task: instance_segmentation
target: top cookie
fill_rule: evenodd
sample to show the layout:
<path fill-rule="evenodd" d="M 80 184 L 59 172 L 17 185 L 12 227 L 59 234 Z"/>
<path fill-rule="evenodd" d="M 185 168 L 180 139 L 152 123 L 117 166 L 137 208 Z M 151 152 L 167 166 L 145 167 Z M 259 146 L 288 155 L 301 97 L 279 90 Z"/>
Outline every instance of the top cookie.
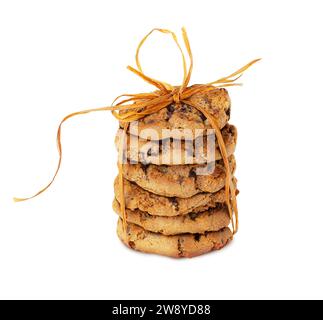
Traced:
<path fill-rule="evenodd" d="M 129 131 L 131 134 L 139 136 L 143 139 L 158 140 L 169 138 L 180 139 L 185 138 L 190 139 L 190 135 L 186 134 L 188 129 L 194 131 L 194 138 L 207 134 L 207 130 L 212 128 L 209 122 L 202 113 L 193 107 L 185 104 L 175 105 L 177 104 L 172 104 L 153 114 L 149 115 L 137 121 L 137 126 L 130 126 Z M 231 102 L 227 90 L 224 88 L 215 88 L 214 90 L 204 93 L 197 94 L 188 99 L 192 104 L 202 107 L 212 115 L 214 116 L 218 123 L 219 128 L 222 129 L 229 120 L 230 116 Z M 149 132 L 152 127 L 157 134 L 151 137 Z M 120 127 L 123 128 L 125 124 L 120 120 Z"/>

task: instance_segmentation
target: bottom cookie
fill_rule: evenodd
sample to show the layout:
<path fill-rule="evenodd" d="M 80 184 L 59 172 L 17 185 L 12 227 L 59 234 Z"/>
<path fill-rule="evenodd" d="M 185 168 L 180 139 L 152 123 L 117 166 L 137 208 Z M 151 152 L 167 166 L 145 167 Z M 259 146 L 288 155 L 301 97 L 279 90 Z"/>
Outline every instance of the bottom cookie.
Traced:
<path fill-rule="evenodd" d="M 180 257 L 194 257 L 214 250 L 218 250 L 225 246 L 232 238 L 232 231 L 227 227 L 215 232 L 207 232 L 204 234 L 185 234 L 168 236 L 148 231 L 134 224 L 127 222 L 127 229 L 125 234 L 123 227 L 122 219 L 120 217 L 118 221 L 117 232 L 118 236 L 123 243 L 129 247 L 136 250 L 147 253 L 153 253 L 166 256 L 179 258 Z"/>

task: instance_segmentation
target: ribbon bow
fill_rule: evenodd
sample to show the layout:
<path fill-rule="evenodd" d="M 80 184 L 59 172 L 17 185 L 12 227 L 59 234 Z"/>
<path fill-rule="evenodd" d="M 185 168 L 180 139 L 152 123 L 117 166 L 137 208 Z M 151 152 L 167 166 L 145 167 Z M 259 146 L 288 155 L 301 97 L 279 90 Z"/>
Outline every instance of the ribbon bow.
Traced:
<path fill-rule="evenodd" d="M 61 131 L 62 125 L 65 121 L 77 115 L 100 111 L 112 111 L 114 117 L 120 121 L 125 122 L 124 128 L 126 133 L 130 122 L 138 120 L 148 115 L 155 113 L 173 103 L 179 104 L 184 103 L 193 107 L 200 111 L 208 120 L 214 130 L 223 160 L 226 173 L 225 186 L 225 197 L 232 225 L 233 233 L 236 233 L 238 229 L 238 212 L 236 200 L 236 191 L 232 179 L 227 153 L 221 132 L 215 117 L 202 107 L 194 104 L 188 100 L 193 95 L 207 92 L 212 90 L 216 87 L 224 87 L 241 85 L 241 83 L 234 82 L 241 77 L 244 71 L 261 59 L 255 59 L 228 76 L 219 79 L 215 81 L 204 84 L 189 85 L 193 67 L 193 58 L 189 42 L 185 28 L 182 28 L 182 35 L 187 53 L 189 57 L 190 62 L 188 70 L 185 56 L 175 33 L 169 30 L 154 28 L 140 42 L 136 51 L 136 68 L 129 66 L 127 68 L 144 80 L 158 89 L 155 92 L 131 94 L 123 94 L 117 97 L 113 102 L 111 106 L 84 110 L 72 113 L 63 118 L 59 125 L 57 133 L 57 143 L 59 158 L 57 169 L 51 181 L 43 188 L 33 196 L 26 198 L 14 198 L 15 202 L 23 201 L 34 198 L 42 193 L 49 188 L 54 181 L 59 171 L 62 160 Z M 139 58 L 140 49 L 149 36 L 155 31 L 171 35 L 175 43 L 181 54 L 183 67 L 183 80 L 181 86 L 176 86 L 151 78 L 144 73 L 141 66 Z M 122 163 L 118 162 L 121 196 L 120 203 L 124 228 L 127 226 L 127 220 L 123 184 Z"/>

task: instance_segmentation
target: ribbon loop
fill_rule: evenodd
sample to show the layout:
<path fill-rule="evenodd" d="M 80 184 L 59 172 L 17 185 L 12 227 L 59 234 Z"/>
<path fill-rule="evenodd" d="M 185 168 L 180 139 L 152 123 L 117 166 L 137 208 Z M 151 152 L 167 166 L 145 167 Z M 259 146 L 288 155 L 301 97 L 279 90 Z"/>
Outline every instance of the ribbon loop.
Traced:
<path fill-rule="evenodd" d="M 183 83 L 187 77 L 187 66 L 185 56 L 182 48 L 179 43 L 176 35 L 173 31 L 166 29 L 154 28 L 147 34 L 144 37 L 140 42 L 137 48 L 135 58 L 137 67 L 139 71 L 144 75 L 141 65 L 139 57 L 139 54 L 142 47 L 145 42 L 152 33 L 156 31 L 165 34 L 170 34 L 172 37 L 176 45 L 180 52 L 182 60 L 183 70 Z M 165 82 L 158 81 L 158 82 L 163 84 L 163 86 L 169 90 L 173 90 L 173 86 Z"/>

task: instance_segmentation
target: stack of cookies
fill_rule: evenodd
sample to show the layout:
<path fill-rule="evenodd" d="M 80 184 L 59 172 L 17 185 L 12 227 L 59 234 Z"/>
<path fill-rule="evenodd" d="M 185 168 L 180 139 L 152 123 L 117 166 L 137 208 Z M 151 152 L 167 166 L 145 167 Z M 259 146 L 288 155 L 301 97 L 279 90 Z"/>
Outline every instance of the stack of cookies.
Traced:
<path fill-rule="evenodd" d="M 112 208 L 119 216 L 117 232 L 120 239 L 129 247 L 139 251 L 175 257 L 191 257 L 224 247 L 232 238 L 232 233 L 229 227 L 230 217 L 226 204 L 224 190 L 226 173 L 220 150 L 211 125 L 204 115 L 190 104 L 174 103 L 131 124 L 125 132 L 125 123 L 120 122 L 119 133 L 116 138 L 116 144 L 123 155 L 123 194 L 120 184 L 122 180 L 117 177 L 115 181 L 115 197 Z M 214 91 L 193 95 L 189 102 L 205 109 L 216 119 L 225 143 L 232 176 L 235 169 L 235 159 L 233 154 L 236 146 L 237 134 L 236 128 L 228 123 L 230 116 L 230 99 L 225 88 L 214 88 Z M 124 199 L 125 206 L 126 228 L 123 227 L 121 204 Z M 237 183 L 233 178 L 233 184 Z"/>

